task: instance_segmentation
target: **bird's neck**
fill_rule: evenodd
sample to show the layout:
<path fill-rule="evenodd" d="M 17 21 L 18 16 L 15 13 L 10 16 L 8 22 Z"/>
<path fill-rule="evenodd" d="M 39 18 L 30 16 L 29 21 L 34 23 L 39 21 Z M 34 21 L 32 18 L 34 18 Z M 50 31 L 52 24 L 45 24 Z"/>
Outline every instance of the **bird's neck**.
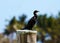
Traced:
<path fill-rule="evenodd" d="M 34 15 L 35 16 L 37 16 L 36 12 Z"/>
<path fill-rule="evenodd" d="M 37 18 L 37 14 L 33 14 L 35 15 L 33 16 Z"/>

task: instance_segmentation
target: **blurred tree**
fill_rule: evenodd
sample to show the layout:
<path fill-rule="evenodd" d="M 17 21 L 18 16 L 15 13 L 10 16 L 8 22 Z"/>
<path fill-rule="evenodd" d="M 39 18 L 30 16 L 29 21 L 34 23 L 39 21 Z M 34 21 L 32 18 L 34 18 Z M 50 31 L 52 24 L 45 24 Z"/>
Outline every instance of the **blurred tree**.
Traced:
<path fill-rule="evenodd" d="M 59 31 L 59 27 L 58 18 L 53 18 L 55 17 L 51 16 L 48 18 L 48 32 L 51 36 L 52 40 L 53 43 L 57 43 L 57 39 L 60 32 Z"/>
<path fill-rule="evenodd" d="M 55 36 L 54 38 L 55 34 L 54 30 L 55 28 L 54 29 L 55 25 L 55 18 L 54 20 L 53 16 L 50 16 L 48 19 L 48 29 L 49 29 L 51 30 L 47 32 L 51 35 L 51 37 L 54 43 L 56 43 Z"/>
<path fill-rule="evenodd" d="M 25 19 L 26 21 L 27 16 L 24 14 L 21 16 L 19 16 L 18 25 L 18 29 L 22 29 L 26 24 Z"/>
<path fill-rule="evenodd" d="M 51 15 L 52 16 L 47 17 L 47 14 L 41 15 L 38 16 L 37 22 L 35 26 L 34 25 L 33 30 L 37 30 L 38 32 L 38 39 L 41 38 L 42 43 L 46 42 L 45 41 L 45 36 L 47 32 L 50 36 L 51 36 L 52 40 L 53 43 L 60 43 L 60 13 L 59 11 L 58 16 L 59 17 L 55 18 Z M 12 33 L 15 32 L 17 31 L 15 30 L 21 29 L 28 23 L 24 20 L 26 20 L 26 15 L 24 14 L 21 16 L 19 16 L 19 20 L 16 20 L 15 16 L 14 16 L 6 27 L 4 34 L 8 36 Z"/>
<path fill-rule="evenodd" d="M 4 35 L 5 35 L 9 36 L 11 33 L 11 37 L 10 41 L 11 39 L 10 43 L 14 43 L 12 41 L 13 36 L 13 32 L 15 32 L 16 31 L 14 27 L 13 27 L 16 23 L 17 25 L 17 21 L 15 17 L 15 15 L 9 23 L 9 25 L 7 25 L 5 30 Z"/>
<path fill-rule="evenodd" d="M 46 14 L 44 15 L 40 15 L 38 16 L 37 25 L 40 29 L 40 31 L 41 39 L 42 43 L 44 43 L 45 39 L 45 35 L 47 26 L 47 19 L 46 21 L 47 17 L 46 19 Z"/>

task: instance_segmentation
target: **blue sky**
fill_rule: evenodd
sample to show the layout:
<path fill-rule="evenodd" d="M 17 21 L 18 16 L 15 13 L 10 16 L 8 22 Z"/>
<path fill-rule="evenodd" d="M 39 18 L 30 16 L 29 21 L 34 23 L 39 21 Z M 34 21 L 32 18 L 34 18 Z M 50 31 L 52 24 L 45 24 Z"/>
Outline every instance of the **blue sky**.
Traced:
<path fill-rule="evenodd" d="M 28 17 L 28 19 L 32 17 L 33 16 L 32 12 L 36 9 L 40 11 L 41 12 L 38 12 L 42 14 L 47 13 L 49 17 L 51 13 L 53 13 L 55 17 L 57 14 L 59 10 L 60 12 L 60 7 L 59 3 L 60 5 L 60 0 L 0 0 L 0 32 L 4 32 L 3 31 L 5 27 L 5 25 L 9 22 L 4 21 L 7 19 L 9 20 L 14 16 L 16 16 L 18 19 L 18 16 L 21 16 L 24 12 Z"/>

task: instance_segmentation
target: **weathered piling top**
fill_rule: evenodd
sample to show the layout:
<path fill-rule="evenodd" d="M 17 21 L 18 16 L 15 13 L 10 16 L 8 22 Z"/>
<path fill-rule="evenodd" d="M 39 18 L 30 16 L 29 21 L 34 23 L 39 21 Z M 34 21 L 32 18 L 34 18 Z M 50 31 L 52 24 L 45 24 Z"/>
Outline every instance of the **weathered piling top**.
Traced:
<path fill-rule="evenodd" d="M 17 30 L 16 29 L 17 33 L 23 33 L 21 32 L 26 33 L 37 33 L 37 31 L 33 30 Z"/>
<path fill-rule="evenodd" d="M 33 30 L 16 30 L 17 32 L 16 31 L 17 35 L 17 43 L 36 43 L 37 41 L 36 42 L 37 38 L 37 31 Z"/>

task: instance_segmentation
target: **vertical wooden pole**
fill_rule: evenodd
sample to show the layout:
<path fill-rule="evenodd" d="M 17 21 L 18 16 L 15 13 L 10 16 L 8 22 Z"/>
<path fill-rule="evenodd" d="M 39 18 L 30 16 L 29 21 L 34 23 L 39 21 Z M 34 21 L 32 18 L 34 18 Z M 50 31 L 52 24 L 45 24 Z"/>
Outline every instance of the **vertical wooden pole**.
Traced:
<path fill-rule="evenodd" d="M 37 37 L 36 38 L 37 34 L 37 31 L 27 30 L 17 30 L 16 35 L 17 33 L 17 43 L 36 43 Z"/>

